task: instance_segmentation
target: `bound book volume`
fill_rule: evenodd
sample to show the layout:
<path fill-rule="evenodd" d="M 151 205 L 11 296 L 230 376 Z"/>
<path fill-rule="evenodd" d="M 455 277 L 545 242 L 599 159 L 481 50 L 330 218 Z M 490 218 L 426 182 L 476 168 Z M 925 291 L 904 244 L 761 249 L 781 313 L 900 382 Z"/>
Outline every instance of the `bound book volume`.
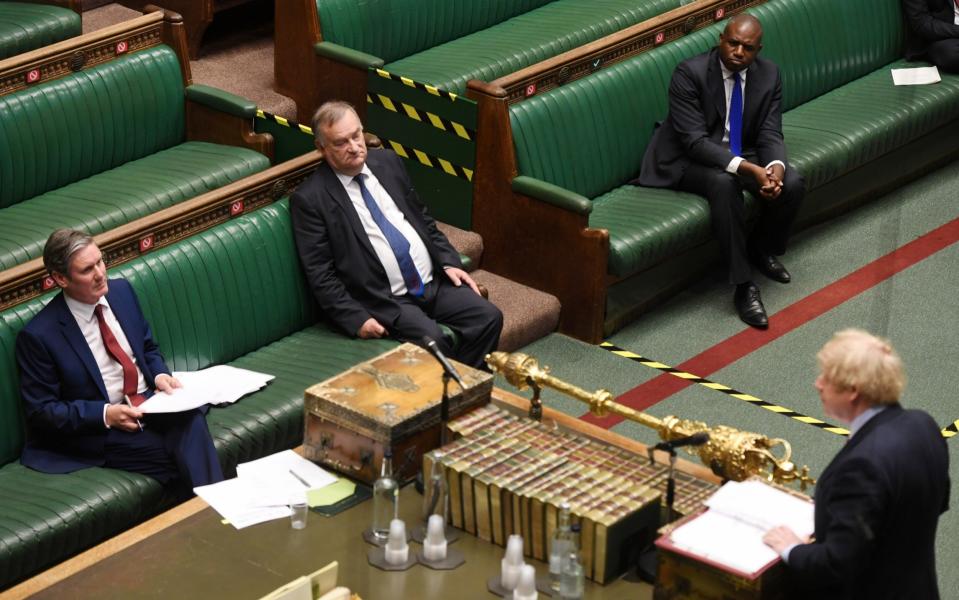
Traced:
<path fill-rule="evenodd" d="M 568 502 L 573 521 L 580 523 L 582 557 L 586 576 L 600 584 L 611 580 L 635 565 L 638 551 L 654 539 L 660 522 L 667 467 L 630 452 L 516 416 L 490 403 L 449 423 L 449 429 L 459 439 L 422 457 L 424 472 L 429 472 L 435 460 L 444 466 L 450 493 L 452 525 L 502 546 L 511 534 L 523 535 L 525 553 L 539 560 L 548 560 L 550 541 L 556 528 L 560 504 Z M 700 510 L 704 500 L 716 490 L 715 485 L 678 471 L 674 509 L 684 515 Z"/>

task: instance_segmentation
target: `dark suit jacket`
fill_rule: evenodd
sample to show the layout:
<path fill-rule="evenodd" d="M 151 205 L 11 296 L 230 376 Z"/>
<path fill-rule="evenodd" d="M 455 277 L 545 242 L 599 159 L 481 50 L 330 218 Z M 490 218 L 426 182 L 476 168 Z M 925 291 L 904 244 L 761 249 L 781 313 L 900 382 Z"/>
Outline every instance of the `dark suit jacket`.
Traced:
<path fill-rule="evenodd" d="M 53 298 L 18 334 L 15 352 L 20 371 L 20 390 L 25 405 L 26 441 L 20 462 L 42 472 L 65 473 L 86 467 L 103 465 L 103 449 L 107 431 L 103 421 L 103 409 L 108 400 L 102 377 L 92 353 L 61 292 Z M 161 355 L 133 290 L 128 281 L 112 278 L 106 298 L 134 352 L 136 363 L 150 387 L 158 374 L 170 372 Z"/>
<path fill-rule="evenodd" d="M 657 127 L 644 155 L 638 184 L 651 187 L 677 187 L 688 165 L 693 161 L 725 169 L 734 156 L 722 142 L 725 126 L 726 102 L 718 51 L 715 47 L 708 52 L 688 59 L 676 67 L 669 87 L 669 111 L 666 120 Z M 743 111 L 743 154 L 756 153 L 758 164 L 765 165 L 775 160 L 787 161 L 781 126 L 781 83 L 778 67 L 773 63 L 758 57 L 747 70 Z"/>
<path fill-rule="evenodd" d="M 331 168 L 324 162 L 293 194 L 290 202 L 294 236 L 306 277 L 318 302 L 329 318 L 349 335 L 355 335 L 364 322 L 372 316 L 389 330 L 401 311 L 391 292 L 388 278 L 372 246 L 347 193 Z M 443 266 L 463 267 L 459 256 L 428 214 L 418 198 L 401 159 L 393 152 L 385 150 L 369 150 L 366 163 L 424 242 L 434 266 L 434 278 L 442 276 Z"/>
<path fill-rule="evenodd" d="M 948 508 L 949 493 L 948 456 L 946 445 L 937 425 L 926 413 L 916 410 L 905 410 L 896 404 L 869 420 L 834 458 L 817 483 L 815 497 L 815 543 L 796 546 L 789 555 L 789 570 L 795 577 L 802 598 L 921 598 L 925 600 L 938 598 L 934 550 L 938 516 Z"/>
<path fill-rule="evenodd" d="M 906 58 L 911 60 L 922 57 L 926 52 L 930 43 L 944 39 L 959 38 L 959 26 L 954 24 L 954 7 L 953 0 L 901 0 L 907 25 L 906 29 L 905 52 Z"/>

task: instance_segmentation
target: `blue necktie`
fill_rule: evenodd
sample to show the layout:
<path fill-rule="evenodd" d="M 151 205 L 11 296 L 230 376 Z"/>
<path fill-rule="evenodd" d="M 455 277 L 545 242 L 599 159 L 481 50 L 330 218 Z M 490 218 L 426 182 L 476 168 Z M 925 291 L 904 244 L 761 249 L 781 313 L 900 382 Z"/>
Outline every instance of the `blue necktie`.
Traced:
<path fill-rule="evenodd" d="M 729 145 L 731 153 L 736 156 L 741 156 L 742 150 L 742 120 L 743 104 L 741 80 L 738 72 L 733 72 L 733 88 L 731 96 L 729 111 Z"/>
<path fill-rule="evenodd" d="M 422 296 L 424 292 L 424 285 L 410 254 L 410 244 L 408 240 L 385 216 L 382 212 L 364 183 L 364 174 L 359 174 L 354 179 L 359 185 L 362 197 L 374 221 L 383 233 L 391 248 L 396 258 L 405 284 L 409 294 L 416 296 Z"/>

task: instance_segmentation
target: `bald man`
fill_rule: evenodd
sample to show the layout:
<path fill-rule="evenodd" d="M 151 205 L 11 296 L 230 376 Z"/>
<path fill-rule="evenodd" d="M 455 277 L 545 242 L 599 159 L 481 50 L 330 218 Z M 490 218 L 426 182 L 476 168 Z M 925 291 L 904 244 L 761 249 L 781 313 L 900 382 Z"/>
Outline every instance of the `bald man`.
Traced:
<path fill-rule="evenodd" d="M 768 318 L 752 273 L 753 265 L 768 278 L 787 284 L 792 276 L 776 257 L 785 253 L 789 231 L 804 195 L 804 179 L 787 163 L 781 123 L 781 82 L 778 66 L 759 57 L 764 32 L 757 18 L 745 14 L 732 17 L 719 37 L 719 45 L 708 52 L 683 61 L 675 69 L 669 89 L 669 112 L 665 121 L 656 129 L 644 156 L 638 181 L 639 185 L 677 189 L 701 195 L 709 202 L 712 228 L 728 267 L 728 283 L 735 285 L 734 304 L 740 318 L 750 326 L 767 328 Z M 747 235 L 743 190 L 748 190 L 762 203 L 759 220 L 751 234 Z"/>

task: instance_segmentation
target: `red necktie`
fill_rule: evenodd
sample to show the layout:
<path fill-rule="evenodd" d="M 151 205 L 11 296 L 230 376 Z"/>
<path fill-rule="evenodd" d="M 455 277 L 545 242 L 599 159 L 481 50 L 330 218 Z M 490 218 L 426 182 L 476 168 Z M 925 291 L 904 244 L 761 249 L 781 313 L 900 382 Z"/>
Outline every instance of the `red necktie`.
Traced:
<path fill-rule="evenodd" d="M 130 357 L 122 348 L 102 315 L 103 305 L 99 304 L 94 308 L 103 341 L 108 352 L 121 365 L 123 373 L 123 392 L 129 399 L 134 408 L 147 399 L 142 395 L 137 393 L 138 376 L 136 367 Z"/>

